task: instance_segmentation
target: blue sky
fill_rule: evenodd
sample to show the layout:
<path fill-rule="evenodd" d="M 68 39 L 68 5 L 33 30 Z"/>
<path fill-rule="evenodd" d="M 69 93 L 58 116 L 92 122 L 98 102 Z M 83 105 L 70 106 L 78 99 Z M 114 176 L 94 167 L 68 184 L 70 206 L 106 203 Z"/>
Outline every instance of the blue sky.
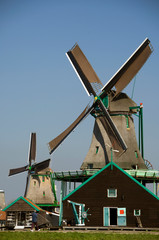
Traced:
<path fill-rule="evenodd" d="M 142 42 L 147 36 L 151 41 L 154 51 L 146 63 L 136 77 L 135 89 L 133 99 L 138 104 L 143 101 L 144 107 L 144 135 L 145 157 L 153 164 L 154 168 L 159 170 L 158 151 L 158 123 L 159 113 L 158 108 L 159 44 L 159 4 L 157 0 L 111 1 L 103 0 L 68 1 L 40 0 L 0 0 L 0 105 L 1 113 L 0 124 L 1 128 L 0 135 L 0 189 L 4 189 L 7 203 L 24 194 L 26 173 L 8 177 L 8 169 L 24 166 L 27 162 L 30 132 L 37 132 L 37 161 L 41 161 L 50 157 L 47 144 L 52 139 L 64 130 L 79 115 L 90 100 L 76 75 L 65 54 L 73 45 L 77 42 L 94 68 L 101 81 L 105 84 Z M 81 123 L 78 127 L 51 156 L 51 169 L 56 170 L 79 170 L 90 145 L 94 121 L 90 115 L 86 120 Z M 125 90 L 128 95 L 132 96 L 133 80 Z"/>

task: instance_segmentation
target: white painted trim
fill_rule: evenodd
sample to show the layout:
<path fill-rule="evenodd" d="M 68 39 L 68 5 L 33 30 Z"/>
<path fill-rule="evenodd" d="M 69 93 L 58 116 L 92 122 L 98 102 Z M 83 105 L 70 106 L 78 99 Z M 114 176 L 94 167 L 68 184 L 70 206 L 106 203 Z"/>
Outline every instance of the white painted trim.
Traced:
<path fill-rule="evenodd" d="M 113 188 L 108 188 L 107 191 L 107 197 L 110 198 L 117 198 L 117 189 Z M 109 195 L 109 191 L 110 189 L 114 189 L 115 191 L 115 196 L 111 196 Z"/>
<path fill-rule="evenodd" d="M 134 216 L 141 216 L 141 210 L 140 209 L 134 209 L 134 215 Z M 139 211 L 139 214 L 137 215 L 135 212 L 137 210 Z"/>
<path fill-rule="evenodd" d="M 75 67 L 72 62 L 67 53 L 66 54 L 66 55 L 72 66 L 77 75 L 81 82 L 85 90 L 88 95 L 89 97 L 90 95 L 82 80 Z"/>
<path fill-rule="evenodd" d="M 146 38 L 141 44 L 133 53 L 128 59 L 119 69 L 112 77 L 104 86 L 101 90 L 103 91 L 105 87 L 110 83 L 108 82 L 112 82 L 111 81 L 115 76 L 116 75 L 117 75 L 120 70 L 125 66 L 123 65 L 127 65 L 126 64 L 138 50 L 144 43 L 148 38 Z"/>

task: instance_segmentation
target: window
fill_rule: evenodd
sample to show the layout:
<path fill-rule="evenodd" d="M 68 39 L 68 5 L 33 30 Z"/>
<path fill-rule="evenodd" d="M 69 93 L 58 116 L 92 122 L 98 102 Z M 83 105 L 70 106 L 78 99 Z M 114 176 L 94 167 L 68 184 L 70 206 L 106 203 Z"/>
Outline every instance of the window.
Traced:
<path fill-rule="evenodd" d="M 135 209 L 134 212 L 134 216 L 140 216 L 141 214 L 141 210 L 137 209 Z"/>
<path fill-rule="evenodd" d="M 112 198 L 116 198 L 117 196 L 117 189 L 111 188 L 109 189 L 107 189 L 107 197 Z"/>
<path fill-rule="evenodd" d="M 45 191 L 43 191 L 43 196 L 45 196 Z"/>
<path fill-rule="evenodd" d="M 36 181 L 34 181 L 34 186 L 36 186 Z"/>
<path fill-rule="evenodd" d="M 92 163 L 87 165 L 89 166 L 87 168 L 89 169 L 93 169 L 93 164 Z"/>
<path fill-rule="evenodd" d="M 97 154 L 99 150 L 99 146 L 96 146 L 96 154 Z"/>
<path fill-rule="evenodd" d="M 138 158 L 138 154 L 136 150 L 135 153 L 136 158 Z"/>
<path fill-rule="evenodd" d="M 42 176 L 42 182 L 45 182 L 45 176 Z"/>

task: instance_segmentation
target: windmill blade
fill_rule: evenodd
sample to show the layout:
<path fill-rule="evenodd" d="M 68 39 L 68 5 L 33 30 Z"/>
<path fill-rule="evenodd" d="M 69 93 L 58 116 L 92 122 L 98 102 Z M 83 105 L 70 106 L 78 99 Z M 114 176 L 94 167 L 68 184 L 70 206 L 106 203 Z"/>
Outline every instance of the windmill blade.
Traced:
<path fill-rule="evenodd" d="M 97 102 L 101 108 L 104 115 L 104 117 L 100 118 L 100 120 L 104 127 L 112 144 L 112 148 L 115 150 L 118 150 L 120 154 L 128 149 L 125 142 L 121 136 L 117 128 L 113 122 L 106 108 L 101 99 L 98 99 Z"/>
<path fill-rule="evenodd" d="M 28 173 L 26 183 L 25 191 L 24 196 L 25 197 L 26 197 L 29 183 L 30 177 L 29 171 Z"/>
<path fill-rule="evenodd" d="M 28 170 L 28 165 L 26 165 L 26 166 L 18 168 L 12 169 L 9 170 L 9 175 L 7 176 L 10 176 L 23 172 Z"/>
<path fill-rule="evenodd" d="M 35 172 L 39 172 L 49 167 L 51 159 L 46 159 L 48 160 L 45 160 L 39 163 L 33 165 L 33 167 L 35 171 Z"/>
<path fill-rule="evenodd" d="M 75 128 L 86 116 L 87 118 L 87 116 L 94 108 L 92 105 L 91 108 L 88 104 L 87 106 L 84 110 L 74 122 L 63 132 L 51 141 L 48 143 L 50 154 L 54 151 L 55 151 L 55 150 L 64 140 Z"/>
<path fill-rule="evenodd" d="M 95 96 L 99 89 L 103 86 L 100 80 L 92 67 L 84 54 L 77 44 L 74 47 L 66 53 L 66 55 L 70 61 L 81 82 L 84 87 L 86 91 L 89 96 L 92 94 Z"/>
<path fill-rule="evenodd" d="M 32 160 L 35 161 L 36 155 L 36 133 L 31 133 L 30 140 L 29 155 L 28 159 L 29 157 L 29 166 L 31 166 Z"/>
<path fill-rule="evenodd" d="M 146 38 L 143 42 L 137 49 L 130 57 L 122 66 L 114 75 L 105 85 L 102 89 L 103 93 L 99 96 L 102 98 L 115 86 L 116 90 L 116 92 L 115 96 L 125 88 L 134 77 L 144 64 L 152 52 L 152 47 L 148 38 Z"/>

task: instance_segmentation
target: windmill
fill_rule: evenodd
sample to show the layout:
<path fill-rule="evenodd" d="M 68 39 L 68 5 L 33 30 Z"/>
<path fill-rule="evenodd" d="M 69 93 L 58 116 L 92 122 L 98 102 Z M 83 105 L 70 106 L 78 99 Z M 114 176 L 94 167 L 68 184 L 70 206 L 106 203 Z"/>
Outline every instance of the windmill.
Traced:
<path fill-rule="evenodd" d="M 36 164 L 35 158 L 36 160 L 36 133 L 31 133 L 28 160 L 28 164 L 22 167 L 13 169 L 10 169 L 9 173 L 9 177 L 10 176 L 21 173 L 26 171 L 28 172 L 27 177 L 25 190 L 24 197 L 26 197 L 30 199 L 37 204 L 41 206 L 46 205 L 53 205 L 57 202 L 56 195 L 54 184 L 54 183 L 51 177 L 52 176 L 52 172 L 50 168 L 49 169 L 50 159 L 37 163 Z"/>
<path fill-rule="evenodd" d="M 66 54 L 81 82 L 88 95 L 94 95 L 94 101 L 92 106 L 87 106 L 75 121 L 63 132 L 49 143 L 50 155 L 62 142 L 84 118 L 90 114 L 95 117 L 95 122 L 91 146 L 83 163 L 80 169 L 95 168 L 99 169 L 105 166 L 109 161 L 110 163 L 112 149 L 115 150 L 113 160 L 117 164 L 124 169 L 141 168 L 146 168 L 146 166 L 138 148 L 132 114 L 137 112 L 137 104 L 125 94 L 122 91 L 129 83 L 144 64 L 152 52 L 152 48 L 149 40 L 147 37 L 143 42 L 131 56 L 104 86 L 98 77 L 77 43 Z M 99 95 L 98 93 L 99 89 L 102 89 Z"/>

